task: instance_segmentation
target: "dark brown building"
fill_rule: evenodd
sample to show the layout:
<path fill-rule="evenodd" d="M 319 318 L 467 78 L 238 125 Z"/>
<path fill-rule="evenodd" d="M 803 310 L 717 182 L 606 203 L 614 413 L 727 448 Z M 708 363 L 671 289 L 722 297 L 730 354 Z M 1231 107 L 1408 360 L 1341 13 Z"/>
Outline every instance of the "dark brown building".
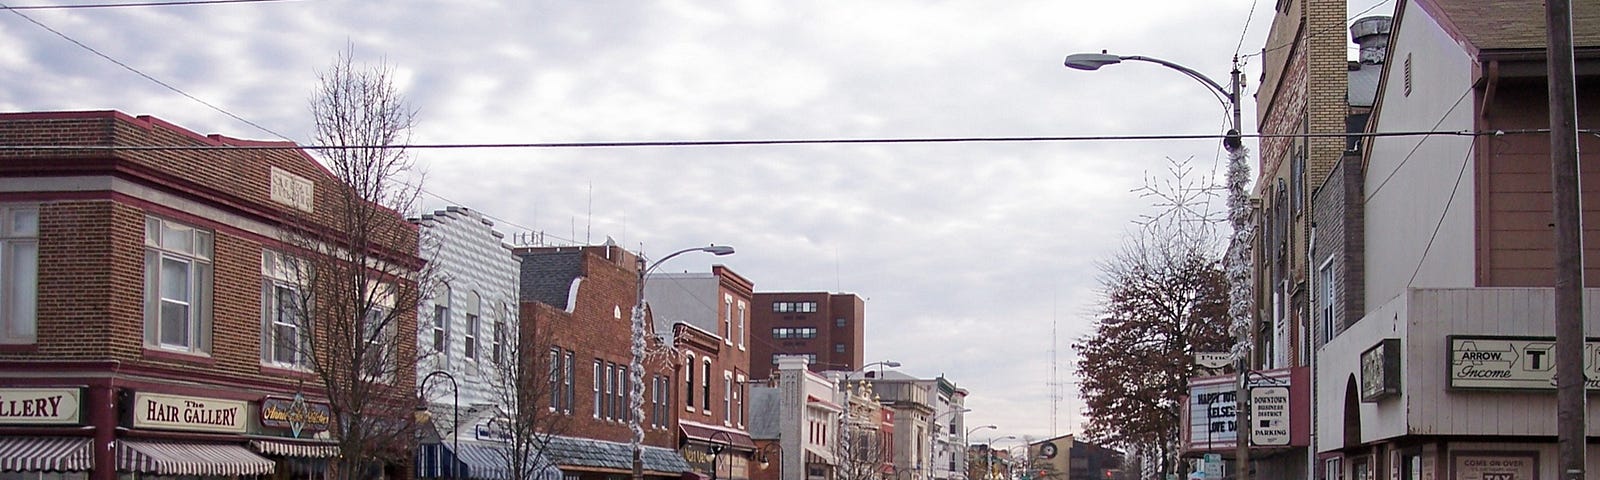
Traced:
<path fill-rule="evenodd" d="M 756 292 L 751 317 L 752 332 L 751 369 L 752 379 L 770 378 L 778 355 L 798 355 L 807 357 L 810 370 L 817 372 L 832 370 L 852 371 L 862 367 L 864 355 L 864 302 L 859 296 L 847 293 L 805 292 Z"/>

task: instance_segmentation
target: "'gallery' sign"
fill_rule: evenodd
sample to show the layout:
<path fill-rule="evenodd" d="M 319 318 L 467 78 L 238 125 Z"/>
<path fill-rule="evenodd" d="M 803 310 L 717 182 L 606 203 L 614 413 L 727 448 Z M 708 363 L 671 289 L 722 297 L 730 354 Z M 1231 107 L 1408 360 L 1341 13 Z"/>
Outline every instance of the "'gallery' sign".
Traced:
<path fill-rule="evenodd" d="M 139 392 L 135 393 L 132 411 L 134 428 L 150 428 L 231 433 L 246 433 L 245 417 L 248 411 L 248 403 L 244 401 L 169 395 Z"/>
<path fill-rule="evenodd" d="M 32 425 L 53 424 L 73 424 L 81 422 L 81 389 L 73 388 L 0 388 L 0 424 L 28 424 Z"/>
<path fill-rule="evenodd" d="M 1450 386 L 1454 388 L 1555 390 L 1555 339 L 1550 337 L 1463 336 L 1449 336 L 1449 372 Z M 1585 342 L 1583 351 L 1585 381 L 1588 389 L 1600 389 L 1600 341 L 1592 339 Z"/>

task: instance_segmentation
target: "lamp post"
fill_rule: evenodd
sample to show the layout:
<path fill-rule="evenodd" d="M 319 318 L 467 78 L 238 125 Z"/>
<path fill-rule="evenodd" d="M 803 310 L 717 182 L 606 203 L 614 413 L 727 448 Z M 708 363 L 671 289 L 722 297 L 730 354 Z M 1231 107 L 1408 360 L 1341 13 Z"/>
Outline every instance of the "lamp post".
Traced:
<path fill-rule="evenodd" d="M 706 247 L 695 247 L 676 251 L 661 258 L 645 268 L 643 255 L 639 257 L 639 275 L 637 289 L 637 301 L 632 313 L 631 320 L 632 344 L 629 376 L 630 384 L 630 413 L 628 423 L 631 431 L 632 471 L 632 480 L 643 480 L 642 446 L 644 435 L 644 431 L 640 423 L 643 415 L 643 361 L 645 345 L 644 317 L 646 305 L 645 292 L 645 281 L 650 272 L 672 258 L 681 254 L 692 252 L 704 252 L 719 256 L 732 254 L 736 251 L 730 246 L 711 245 Z"/>
<path fill-rule="evenodd" d="M 986 447 L 984 480 L 990 480 L 993 475 L 993 467 L 992 463 L 994 456 L 994 444 L 997 440 L 1016 439 L 1016 435 L 1009 435 L 1001 437 L 990 437 L 985 445 Z"/>
<path fill-rule="evenodd" d="M 708 449 L 712 454 L 712 460 L 710 480 L 717 480 L 720 461 L 720 454 L 726 449 L 731 446 L 731 434 L 723 431 L 715 431 L 710 436 L 710 442 Z M 724 441 L 720 442 L 717 441 L 719 434 Z"/>
<path fill-rule="evenodd" d="M 450 382 L 453 397 L 452 406 L 453 411 L 452 428 L 452 440 L 453 448 L 450 465 L 450 478 L 454 479 L 459 478 L 456 457 L 460 455 L 459 442 L 460 434 L 456 431 L 460 428 L 459 417 L 459 390 L 457 382 L 449 372 L 442 370 L 437 370 L 427 374 L 419 383 L 419 407 L 425 414 L 429 404 L 425 396 L 427 382 L 437 376 L 442 376 Z"/>
<path fill-rule="evenodd" d="M 776 455 L 778 458 L 777 463 L 779 467 L 776 478 L 783 480 L 782 473 L 782 447 L 775 439 L 761 447 L 756 453 L 756 457 L 759 464 L 760 468 L 764 470 L 770 466 L 772 462 L 771 456 Z"/>
<path fill-rule="evenodd" d="M 1152 57 L 1111 55 L 1103 52 L 1073 54 L 1066 57 L 1064 66 L 1081 70 L 1096 70 L 1103 66 L 1128 61 L 1139 61 L 1153 63 L 1178 71 L 1200 82 L 1219 94 L 1225 107 L 1231 110 L 1231 128 L 1222 142 L 1230 157 L 1227 175 L 1229 220 L 1233 233 L 1224 263 L 1229 284 L 1229 316 L 1232 320 L 1231 329 L 1236 338 L 1233 353 L 1237 371 L 1235 394 L 1236 456 L 1237 480 L 1249 480 L 1249 444 L 1247 375 L 1250 368 L 1250 312 L 1253 299 L 1253 281 L 1250 260 L 1250 249 L 1253 232 L 1249 223 L 1249 197 L 1244 188 L 1250 179 L 1250 168 L 1245 161 L 1248 151 L 1242 144 L 1241 95 L 1242 76 L 1235 56 L 1228 88 L 1185 66 Z"/>
<path fill-rule="evenodd" d="M 939 429 L 939 419 L 951 415 L 972 412 L 971 408 L 961 408 L 944 412 L 936 415 L 930 420 L 929 437 L 929 460 L 927 466 L 927 471 L 931 479 L 936 470 L 936 463 L 938 455 L 936 441 Z"/>

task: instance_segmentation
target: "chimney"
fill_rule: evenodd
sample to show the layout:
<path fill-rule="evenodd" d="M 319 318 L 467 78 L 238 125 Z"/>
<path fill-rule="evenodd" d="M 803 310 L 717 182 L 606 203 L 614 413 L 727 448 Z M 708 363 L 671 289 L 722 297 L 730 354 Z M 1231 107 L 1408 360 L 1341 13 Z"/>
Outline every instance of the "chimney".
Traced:
<path fill-rule="evenodd" d="M 1356 20 L 1349 28 L 1353 41 L 1360 46 L 1359 63 L 1364 64 L 1378 65 L 1383 63 L 1387 52 L 1392 24 L 1392 16 L 1371 16 Z"/>

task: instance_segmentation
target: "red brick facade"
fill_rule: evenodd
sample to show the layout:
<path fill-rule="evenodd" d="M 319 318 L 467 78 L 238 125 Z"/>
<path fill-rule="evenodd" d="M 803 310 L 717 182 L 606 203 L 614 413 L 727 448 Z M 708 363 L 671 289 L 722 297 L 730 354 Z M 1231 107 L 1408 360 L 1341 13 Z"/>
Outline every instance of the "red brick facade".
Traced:
<path fill-rule="evenodd" d="M 315 183 L 317 218 L 327 219 L 339 209 L 333 193 L 343 185 L 293 144 L 252 142 L 216 136 L 206 137 L 151 117 L 130 117 L 118 112 L 66 112 L 56 113 L 0 114 L 0 137 L 6 145 L 113 147 L 198 147 L 194 149 L 49 149 L 0 151 L 0 182 L 11 185 L 0 204 L 38 206 L 37 336 L 33 343 L 0 345 L 0 381 L 9 386 L 86 386 L 83 421 L 95 440 L 94 479 L 116 478 L 111 442 L 125 437 L 203 440 L 237 446 L 246 445 L 246 436 L 289 436 L 285 431 L 262 426 L 255 411 L 265 397 L 322 397 L 311 374 L 272 368 L 262 364 L 262 268 L 264 248 L 281 248 L 280 232 L 288 207 L 270 199 L 270 170 L 275 167 Z M 209 350 L 188 354 L 145 345 L 145 230 L 147 217 L 171 220 L 213 235 L 209 329 Z M 128 423 L 131 394 L 146 393 L 250 402 L 242 433 L 228 436 L 132 427 Z M 416 231 L 383 248 L 395 260 L 416 266 Z M 31 427 L 0 427 L 0 435 L 84 435 L 83 430 L 64 431 Z M 394 390 L 408 393 L 393 402 L 411 404 L 414 377 L 401 368 Z M 226 150 L 213 147 L 266 145 L 289 148 L 262 150 Z M 405 315 L 396 329 L 415 332 L 415 315 Z M 400 358 L 411 358 L 414 345 L 400 345 Z"/>

